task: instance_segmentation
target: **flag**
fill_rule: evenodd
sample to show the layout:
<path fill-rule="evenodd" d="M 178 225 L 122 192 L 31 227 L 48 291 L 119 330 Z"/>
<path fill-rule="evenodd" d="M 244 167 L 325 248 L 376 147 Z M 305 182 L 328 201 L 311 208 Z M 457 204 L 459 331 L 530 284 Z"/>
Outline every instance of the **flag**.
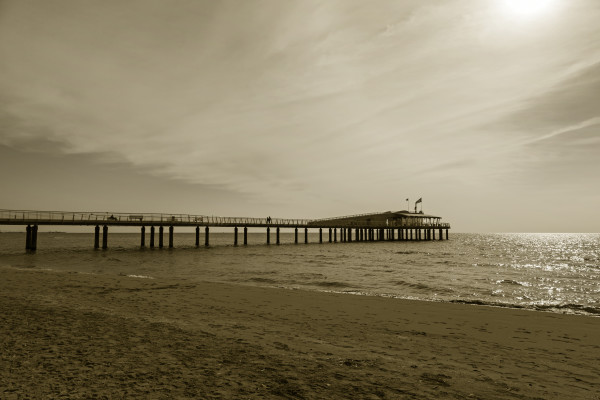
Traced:
<path fill-rule="evenodd" d="M 420 198 L 414 203 L 417 204 L 422 202 L 422 198 Z"/>

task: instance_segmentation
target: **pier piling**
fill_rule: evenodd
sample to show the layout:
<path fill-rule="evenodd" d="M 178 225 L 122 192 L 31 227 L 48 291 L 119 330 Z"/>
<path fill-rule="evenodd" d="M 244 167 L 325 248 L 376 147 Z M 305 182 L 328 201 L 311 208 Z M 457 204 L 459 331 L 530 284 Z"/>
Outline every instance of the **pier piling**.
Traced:
<path fill-rule="evenodd" d="M 31 226 L 29 225 L 27 225 L 26 230 L 26 250 L 30 250 L 31 248 Z"/>
<path fill-rule="evenodd" d="M 234 246 L 237 246 L 238 244 L 238 227 L 235 227 L 234 230 Z"/>
<path fill-rule="evenodd" d="M 108 235 L 108 227 L 109 226 L 105 225 L 103 227 L 102 247 L 102 249 L 107 249 Z"/>
<path fill-rule="evenodd" d="M 98 249 L 99 247 L 99 239 L 100 229 L 99 225 L 96 225 L 94 230 L 95 234 L 94 239 L 94 249 Z"/>
<path fill-rule="evenodd" d="M 173 248 L 173 240 L 174 228 L 171 224 L 171 226 L 169 226 L 169 248 Z"/>
<path fill-rule="evenodd" d="M 208 247 L 209 245 L 209 228 L 207 225 L 205 228 L 205 247 Z"/>
<path fill-rule="evenodd" d="M 163 248 L 163 243 L 164 231 L 164 227 L 161 225 L 159 228 L 159 248 Z"/>
<path fill-rule="evenodd" d="M 200 245 L 200 227 L 198 226 L 196 226 L 195 231 L 195 247 L 199 247 Z"/>
<path fill-rule="evenodd" d="M 249 244 L 247 242 L 247 227 L 244 227 L 244 245 L 245 245 Z"/>
<path fill-rule="evenodd" d="M 37 225 L 33 225 L 31 228 L 31 245 L 30 250 L 35 251 L 37 248 L 37 237 L 38 227 Z"/>
<path fill-rule="evenodd" d="M 142 226 L 141 229 L 140 246 L 142 248 L 146 247 L 145 246 L 145 226 Z"/>
<path fill-rule="evenodd" d="M 155 246 L 155 227 L 153 226 L 151 226 L 150 231 L 150 248 L 154 248 Z"/>

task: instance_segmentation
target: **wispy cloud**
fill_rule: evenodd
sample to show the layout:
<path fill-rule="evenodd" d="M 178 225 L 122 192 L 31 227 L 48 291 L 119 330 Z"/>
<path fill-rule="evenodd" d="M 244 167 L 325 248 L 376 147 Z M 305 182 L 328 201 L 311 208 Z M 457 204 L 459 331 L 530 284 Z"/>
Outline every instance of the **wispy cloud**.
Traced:
<path fill-rule="evenodd" d="M 402 176 L 407 186 L 462 179 L 484 183 L 491 177 L 514 171 L 516 163 L 498 156 L 599 123 L 599 117 L 568 106 L 582 93 L 597 101 L 597 94 L 575 81 L 596 82 L 600 31 L 596 23 L 600 10 L 593 1 L 585 1 L 539 21 L 516 21 L 498 11 L 494 1 L 459 0 L 435 3 L 382 1 L 374 3 L 339 1 L 158 2 L 137 1 L 86 3 L 76 2 L 6 2 L 0 21 L 0 83 L 2 110 L 0 144 L 22 149 L 42 138 L 57 144 L 61 152 L 100 154 L 106 160 L 120 160 L 150 173 L 190 182 L 225 186 L 233 190 L 282 197 L 313 191 L 352 193 L 358 184 L 363 189 L 358 198 L 383 185 L 391 186 Z M 551 110 L 570 109 L 560 118 Z"/>

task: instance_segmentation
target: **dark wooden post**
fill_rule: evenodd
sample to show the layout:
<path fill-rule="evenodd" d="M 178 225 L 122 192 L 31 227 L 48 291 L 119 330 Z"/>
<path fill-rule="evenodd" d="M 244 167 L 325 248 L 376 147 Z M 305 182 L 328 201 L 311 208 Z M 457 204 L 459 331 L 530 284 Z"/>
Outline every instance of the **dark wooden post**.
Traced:
<path fill-rule="evenodd" d="M 29 250 L 35 251 L 36 248 L 37 250 L 37 229 L 38 229 L 37 225 L 31 225 L 31 227 L 30 228 L 28 224 L 27 228 L 29 228 L 29 234 L 28 232 L 29 240 Z M 27 248 L 27 243 L 25 243 L 25 244 Z"/>
<path fill-rule="evenodd" d="M 105 225 L 103 227 L 103 234 L 102 245 L 102 249 L 107 249 L 107 243 L 108 231 L 108 227 L 109 226 Z"/>
<path fill-rule="evenodd" d="M 280 243 L 280 228 L 281 227 L 277 226 L 276 231 L 276 244 L 279 245 Z"/>
<path fill-rule="evenodd" d="M 209 228 L 207 225 L 205 228 L 205 246 L 208 247 L 209 245 Z"/>
<path fill-rule="evenodd" d="M 38 227 L 37 225 L 33 225 L 31 228 L 31 250 L 34 251 L 37 249 L 37 239 Z"/>
<path fill-rule="evenodd" d="M 238 244 L 238 227 L 235 227 L 234 230 L 234 246 L 237 246 Z"/>
<path fill-rule="evenodd" d="M 329 232 L 328 239 L 329 243 L 332 243 L 332 228 L 329 228 L 328 234 Z"/>
<path fill-rule="evenodd" d="M 449 240 L 449 231 L 450 230 L 446 229 L 446 240 Z"/>
<path fill-rule="evenodd" d="M 298 244 L 298 229 L 296 226 L 295 231 L 295 244 Z"/>
<path fill-rule="evenodd" d="M 305 239 L 304 241 L 306 245 L 308 242 L 308 228 L 305 228 L 304 231 L 304 235 Z"/>
<path fill-rule="evenodd" d="M 348 228 L 347 232 L 348 236 L 347 242 L 352 242 L 352 228 Z"/>
<path fill-rule="evenodd" d="M 94 249 L 98 249 L 99 247 L 99 240 L 100 228 L 97 224 L 95 227 L 94 233 L 95 231 L 94 242 Z"/>
<path fill-rule="evenodd" d="M 198 247 L 200 246 L 200 227 L 198 226 L 196 226 L 195 231 L 195 246 Z"/>
<path fill-rule="evenodd" d="M 244 227 L 244 245 L 247 245 L 247 227 Z"/>
<path fill-rule="evenodd" d="M 146 247 L 145 246 L 145 226 L 142 226 L 141 229 L 140 246 L 142 248 Z"/>
<path fill-rule="evenodd" d="M 169 248 L 173 248 L 173 238 L 174 228 L 171 224 L 171 226 L 169 226 Z"/>
<path fill-rule="evenodd" d="M 153 226 L 151 226 L 150 231 L 150 248 L 154 248 L 155 246 L 155 227 Z"/>
<path fill-rule="evenodd" d="M 29 225 L 27 225 L 26 230 L 26 250 L 30 250 L 31 248 L 31 241 L 32 237 L 31 226 Z"/>
<path fill-rule="evenodd" d="M 161 225 L 159 228 L 159 248 L 163 248 L 163 243 L 164 231 L 164 227 Z"/>
<path fill-rule="evenodd" d="M 267 236 L 266 241 L 267 244 L 270 244 L 270 227 L 267 227 L 267 231 L 266 232 Z"/>
<path fill-rule="evenodd" d="M 319 243 L 323 243 L 322 236 L 322 228 L 319 228 Z"/>
<path fill-rule="evenodd" d="M 334 240 L 335 243 L 337 243 L 337 228 L 333 228 Z"/>

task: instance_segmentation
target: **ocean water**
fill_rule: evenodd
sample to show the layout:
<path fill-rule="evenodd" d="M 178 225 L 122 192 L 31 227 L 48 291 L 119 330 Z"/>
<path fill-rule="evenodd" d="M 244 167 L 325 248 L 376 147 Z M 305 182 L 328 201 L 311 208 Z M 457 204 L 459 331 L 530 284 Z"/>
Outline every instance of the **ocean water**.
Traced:
<path fill-rule="evenodd" d="M 129 276 L 133 279 L 154 279 L 165 277 L 194 281 L 226 282 L 235 284 L 345 293 L 352 295 L 383 296 L 430 301 L 458 302 L 600 316 L 600 234 L 450 234 L 450 241 L 420 242 L 384 242 L 318 243 L 318 233 L 310 233 L 309 244 L 294 244 L 293 232 L 281 233 L 282 245 L 275 245 L 275 234 L 271 233 L 271 245 L 266 245 L 266 232 L 249 233 L 249 246 L 233 246 L 233 233 L 211 233 L 211 246 L 195 248 L 195 233 L 175 233 L 175 249 L 139 248 L 139 233 L 113 233 L 109 233 L 109 249 L 93 250 L 93 233 L 38 233 L 38 252 L 25 253 L 25 233 L 0 233 L 0 265 L 18 268 L 45 269 L 107 275 Z M 303 242 L 304 237 L 301 233 L 298 238 Z"/>

